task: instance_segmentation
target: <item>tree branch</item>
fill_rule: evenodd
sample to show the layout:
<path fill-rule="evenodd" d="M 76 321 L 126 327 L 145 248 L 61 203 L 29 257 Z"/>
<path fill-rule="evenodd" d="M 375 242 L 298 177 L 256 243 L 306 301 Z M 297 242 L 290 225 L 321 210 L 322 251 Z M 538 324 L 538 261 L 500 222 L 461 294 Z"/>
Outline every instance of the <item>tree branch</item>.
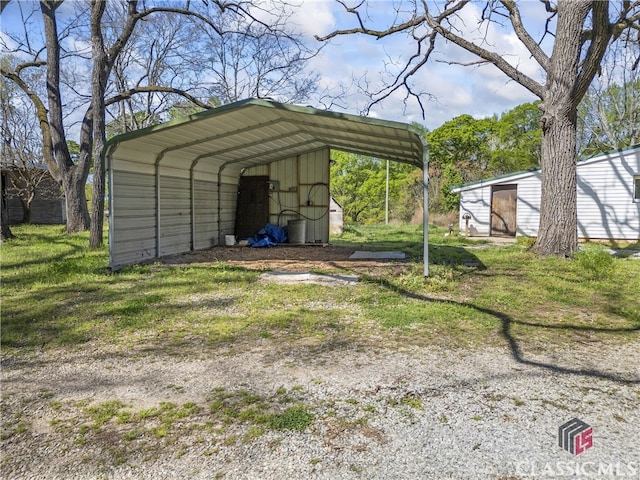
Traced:
<path fill-rule="evenodd" d="M 576 81 L 574 92 L 574 105 L 576 108 L 588 89 L 595 75 L 598 71 L 607 48 L 612 37 L 613 29 L 609 21 L 608 2 L 595 1 L 592 5 L 593 24 L 593 28 L 589 46 Z"/>
<path fill-rule="evenodd" d="M 6 78 L 11 80 L 26 94 L 33 104 L 36 110 L 36 113 L 41 130 L 43 141 L 43 158 L 55 179 L 58 183 L 61 179 L 60 170 L 53 156 L 53 143 L 50 126 L 48 118 L 48 112 L 46 107 L 38 95 L 14 72 L 9 71 L 0 66 L 0 73 Z"/>
<path fill-rule="evenodd" d="M 544 91 L 544 87 L 511 65 L 498 54 L 487 50 L 459 36 L 441 25 L 441 21 L 427 14 L 427 21 L 430 27 L 443 37 L 479 57 L 491 63 L 499 69 L 506 75 L 527 89 L 540 98 L 543 98 Z"/>
<path fill-rule="evenodd" d="M 157 86 L 139 86 L 120 93 L 105 100 L 105 105 L 108 106 L 112 105 L 118 102 L 126 100 L 139 93 L 171 93 L 179 95 L 183 97 L 198 106 L 204 109 L 210 109 L 214 107 L 201 101 L 186 91 L 172 87 Z"/>
<path fill-rule="evenodd" d="M 509 13 L 509 17 L 514 30 L 518 38 L 525 46 L 542 68 L 546 71 L 548 67 L 549 59 L 534 39 L 529 34 L 524 27 L 519 10 L 514 0 L 503 0 L 502 3 Z"/>

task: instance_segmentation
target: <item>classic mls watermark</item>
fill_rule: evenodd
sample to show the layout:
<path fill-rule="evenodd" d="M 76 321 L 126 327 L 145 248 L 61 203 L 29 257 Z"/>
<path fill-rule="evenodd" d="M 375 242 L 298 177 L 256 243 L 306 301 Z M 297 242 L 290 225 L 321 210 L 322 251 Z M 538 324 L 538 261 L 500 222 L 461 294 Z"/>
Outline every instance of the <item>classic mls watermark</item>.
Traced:
<path fill-rule="evenodd" d="M 542 478 L 549 477 L 556 478 L 565 476 L 570 477 L 592 478 L 597 479 L 614 477 L 619 478 L 632 478 L 637 479 L 640 472 L 640 466 L 638 462 L 602 462 L 588 461 L 580 462 L 573 460 L 549 462 L 523 461 L 515 464 L 515 471 L 516 475 L 527 478 Z M 558 443 L 560 447 L 575 456 L 579 455 L 593 447 L 593 428 L 578 418 L 573 419 L 561 425 L 558 430 Z"/>
<path fill-rule="evenodd" d="M 593 446 L 593 428 L 577 418 L 575 418 L 559 426 L 558 434 L 559 446 L 570 453 L 576 456 L 584 452 Z"/>
<path fill-rule="evenodd" d="M 585 462 L 567 461 L 547 462 L 523 461 L 515 464 L 515 475 L 527 478 L 543 478 L 574 477 L 599 479 L 606 478 L 626 478 L 637 479 L 640 472 L 640 465 L 636 462 Z"/>

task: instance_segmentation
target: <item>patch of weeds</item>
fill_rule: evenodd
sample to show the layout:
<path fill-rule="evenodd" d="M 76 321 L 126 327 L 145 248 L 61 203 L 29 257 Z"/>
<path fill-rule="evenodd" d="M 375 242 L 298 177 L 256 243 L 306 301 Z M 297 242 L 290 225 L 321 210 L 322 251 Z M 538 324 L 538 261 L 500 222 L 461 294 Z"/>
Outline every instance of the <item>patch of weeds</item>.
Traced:
<path fill-rule="evenodd" d="M 314 466 L 322 462 L 323 461 L 319 458 L 313 458 L 310 460 L 310 464 L 313 466 Z"/>
<path fill-rule="evenodd" d="M 483 421 L 483 418 L 480 416 L 477 415 L 473 417 L 472 416 L 472 420 L 479 422 L 479 421 Z"/>
<path fill-rule="evenodd" d="M 617 421 L 622 423 L 626 423 L 627 422 L 625 418 L 618 414 L 613 414 L 613 418 Z"/>
<path fill-rule="evenodd" d="M 23 421 L 20 421 L 18 418 L 13 421 L 3 422 L 2 427 L 2 432 L 0 435 L 0 439 L 5 440 L 10 438 L 15 435 L 19 435 L 28 431 L 29 424 Z"/>
<path fill-rule="evenodd" d="M 583 274 L 588 278 L 594 280 L 601 280 L 610 275 L 614 271 L 615 263 L 615 259 L 600 246 L 588 245 L 573 255 L 573 259 L 581 269 Z"/>
<path fill-rule="evenodd" d="M 228 446 L 233 446 L 237 444 L 238 439 L 237 435 L 229 435 L 222 441 L 223 445 Z"/>
<path fill-rule="evenodd" d="M 102 403 L 85 409 L 85 413 L 90 417 L 93 422 L 93 426 L 94 430 L 98 430 L 105 424 L 118 415 L 119 411 L 127 405 L 117 400 L 113 400 L 111 401 L 107 401 Z"/>
<path fill-rule="evenodd" d="M 300 432 L 304 431 L 309 426 L 313 423 L 314 419 L 313 415 L 307 411 L 306 407 L 299 405 L 297 406 L 290 407 L 281 413 L 274 413 L 269 416 L 267 423 L 269 427 L 275 430 L 292 430 Z"/>
<path fill-rule="evenodd" d="M 266 431 L 263 427 L 259 426 L 252 426 L 254 427 L 250 427 L 248 431 L 243 435 L 243 443 L 249 443 L 255 439 L 256 439 L 264 435 Z"/>
<path fill-rule="evenodd" d="M 225 424 L 229 425 L 237 422 L 251 424 L 262 429 L 267 428 L 274 430 L 287 430 L 302 431 L 314 422 L 314 418 L 304 405 L 294 405 L 282 411 L 280 405 L 284 403 L 290 403 L 295 400 L 288 395 L 285 387 L 280 387 L 271 398 L 264 398 L 246 391 L 229 392 L 219 389 L 215 390 L 212 394 L 209 405 L 210 412 L 215 415 Z"/>
<path fill-rule="evenodd" d="M 124 437 L 125 441 L 132 441 L 142 437 L 143 435 L 144 434 L 140 431 L 135 429 L 125 432 Z"/>
<path fill-rule="evenodd" d="M 523 406 L 527 403 L 526 402 L 522 400 L 517 397 L 512 397 L 512 399 L 514 403 L 515 406 Z"/>
<path fill-rule="evenodd" d="M 406 395 L 401 401 L 402 404 L 410 407 L 416 410 L 424 411 L 425 409 L 422 401 L 419 397 L 411 395 Z"/>
<path fill-rule="evenodd" d="M 37 393 L 38 397 L 42 399 L 49 399 L 54 397 L 54 393 L 50 391 L 46 390 L 42 390 Z"/>

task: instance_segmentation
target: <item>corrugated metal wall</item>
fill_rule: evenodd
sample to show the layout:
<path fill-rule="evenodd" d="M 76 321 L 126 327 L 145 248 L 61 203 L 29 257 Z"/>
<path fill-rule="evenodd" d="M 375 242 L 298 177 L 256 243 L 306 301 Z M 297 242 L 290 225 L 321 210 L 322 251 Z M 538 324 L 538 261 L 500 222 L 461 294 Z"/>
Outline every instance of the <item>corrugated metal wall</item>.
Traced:
<path fill-rule="evenodd" d="M 218 172 L 205 163 L 177 168 L 175 164 L 156 168 L 148 163 L 131 161 L 130 151 L 110 173 L 111 202 L 110 215 L 111 266 L 115 267 L 167 255 L 205 248 L 224 243 L 224 235 L 234 233 L 239 174 L 239 169 L 231 167 L 223 170 L 218 180 Z M 279 187 L 270 192 L 270 221 L 285 226 L 290 219 L 307 218 L 306 242 L 329 242 L 329 149 L 323 150 L 247 169 L 243 175 L 268 175 L 272 181 L 278 182 Z"/>
<path fill-rule="evenodd" d="M 193 249 L 199 249 L 208 248 L 217 244 L 218 228 L 217 194 L 218 188 L 215 182 L 200 180 L 194 180 L 193 188 L 194 198 L 193 202 L 195 222 L 194 229 L 194 242 Z"/>
<path fill-rule="evenodd" d="M 138 262 L 156 257 L 156 206 L 155 202 L 156 182 L 155 175 L 150 174 L 117 171 L 112 171 L 110 176 L 111 202 L 109 206 L 110 216 L 110 225 L 109 234 L 111 238 L 111 266 Z M 114 222 L 114 214 L 118 221 Z"/>
<path fill-rule="evenodd" d="M 323 149 L 311 153 L 247 169 L 242 174 L 248 176 L 267 175 L 272 183 L 277 188 L 270 189 L 270 223 L 282 226 L 286 226 L 289 220 L 306 218 L 306 242 L 311 243 L 315 242 L 324 243 L 329 242 L 329 210 L 330 206 L 329 179 L 329 149 Z"/>
<path fill-rule="evenodd" d="M 191 250 L 191 187 L 188 179 L 172 177 L 161 175 L 159 192 L 160 208 L 159 228 L 160 232 L 160 246 L 159 257 Z"/>

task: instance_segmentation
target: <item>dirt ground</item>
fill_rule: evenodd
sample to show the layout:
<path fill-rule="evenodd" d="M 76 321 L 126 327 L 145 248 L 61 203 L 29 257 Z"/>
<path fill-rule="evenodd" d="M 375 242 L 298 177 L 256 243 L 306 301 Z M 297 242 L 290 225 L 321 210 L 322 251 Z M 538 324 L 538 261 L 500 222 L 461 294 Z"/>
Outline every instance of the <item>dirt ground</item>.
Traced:
<path fill-rule="evenodd" d="M 214 262 L 225 262 L 230 265 L 242 267 L 252 270 L 297 272 L 320 271 L 339 271 L 360 274 L 374 275 L 381 272 L 397 274 L 412 267 L 412 262 L 408 260 L 352 260 L 348 258 L 357 250 L 350 247 L 343 247 L 321 244 L 300 246 L 286 245 L 280 245 L 270 248 L 255 248 L 239 246 L 228 247 L 224 246 L 218 246 L 210 249 L 163 257 L 160 261 L 165 264 L 171 265 L 202 264 Z"/>

